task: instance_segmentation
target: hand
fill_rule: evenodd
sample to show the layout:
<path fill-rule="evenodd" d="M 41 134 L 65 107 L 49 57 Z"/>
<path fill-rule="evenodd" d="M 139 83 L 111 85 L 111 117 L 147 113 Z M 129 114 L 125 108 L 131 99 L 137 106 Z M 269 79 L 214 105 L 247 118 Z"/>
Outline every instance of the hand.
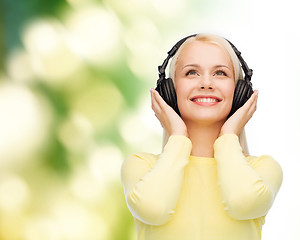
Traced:
<path fill-rule="evenodd" d="M 255 90 L 251 97 L 250 97 L 244 105 L 240 108 L 228 119 L 227 120 L 222 127 L 220 132 L 220 136 L 224 135 L 225 134 L 235 134 L 238 136 L 246 124 L 250 119 L 253 115 L 256 110 L 258 95 L 258 90 Z"/>
<path fill-rule="evenodd" d="M 150 90 L 151 96 L 152 108 L 155 113 L 155 115 L 158 119 L 160 122 L 162 126 L 167 132 L 169 136 L 174 135 L 181 135 L 188 136 L 186 126 L 182 119 L 163 99 L 155 89 L 151 88 Z"/>

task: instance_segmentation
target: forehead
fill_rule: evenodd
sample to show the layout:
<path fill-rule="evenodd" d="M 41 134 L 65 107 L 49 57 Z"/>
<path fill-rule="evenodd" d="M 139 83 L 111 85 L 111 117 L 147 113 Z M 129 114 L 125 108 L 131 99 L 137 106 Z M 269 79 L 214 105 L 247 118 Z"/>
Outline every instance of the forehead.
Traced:
<path fill-rule="evenodd" d="M 178 66 L 179 65 L 192 63 L 206 66 L 224 64 L 232 68 L 232 62 L 230 57 L 226 50 L 215 44 L 201 41 L 197 40 L 189 42 L 188 42 L 182 46 L 182 48 L 179 53 L 177 61 Z"/>

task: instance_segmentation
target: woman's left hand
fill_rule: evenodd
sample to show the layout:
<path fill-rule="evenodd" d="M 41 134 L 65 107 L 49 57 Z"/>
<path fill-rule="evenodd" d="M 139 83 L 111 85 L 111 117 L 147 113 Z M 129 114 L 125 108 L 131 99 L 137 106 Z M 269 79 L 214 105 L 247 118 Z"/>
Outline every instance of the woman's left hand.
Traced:
<path fill-rule="evenodd" d="M 256 110 L 258 95 L 258 90 L 255 90 L 252 95 L 244 105 L 240 108 L 228 119 L 227 120 L 222 127 L 220 132 L 220 136 L 224 135 L 225 134 L 235 134 L 238 136 L 246 124 L 250 119 Z"/>

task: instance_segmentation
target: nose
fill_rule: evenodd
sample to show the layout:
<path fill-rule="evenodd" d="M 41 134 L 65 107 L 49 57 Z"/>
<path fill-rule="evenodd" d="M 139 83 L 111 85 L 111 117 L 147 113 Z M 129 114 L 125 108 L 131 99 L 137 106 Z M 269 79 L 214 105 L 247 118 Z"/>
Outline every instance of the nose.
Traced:
<path fill-rule="evenodd" d="M 214 83 L 211 77 L 212 76 L 206 75 L 199 78 L 199 88 L 204 90 L 207 89 L 211 90 L 214 89 Z"/>

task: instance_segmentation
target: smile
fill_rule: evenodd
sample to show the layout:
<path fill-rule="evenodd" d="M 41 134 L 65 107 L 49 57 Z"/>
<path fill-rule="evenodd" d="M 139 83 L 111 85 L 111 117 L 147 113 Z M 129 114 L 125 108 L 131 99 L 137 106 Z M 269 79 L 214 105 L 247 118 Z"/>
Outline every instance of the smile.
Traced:
<path fill-rule="evenodd" d="M 193 101 L 197 102 L 217 102 L 217 99 L 211 98 L 198 98 Z"/>
<path fill-rule="evenodd" d="M 222 101 L 222 99 L 218 97 L 214 96 L 207 96 L 199 95 L 201 96 L 196 96 L 191 98 L 191 101 L 198 105 L 205 106 L 212 106 L 217 104 Z"/>

